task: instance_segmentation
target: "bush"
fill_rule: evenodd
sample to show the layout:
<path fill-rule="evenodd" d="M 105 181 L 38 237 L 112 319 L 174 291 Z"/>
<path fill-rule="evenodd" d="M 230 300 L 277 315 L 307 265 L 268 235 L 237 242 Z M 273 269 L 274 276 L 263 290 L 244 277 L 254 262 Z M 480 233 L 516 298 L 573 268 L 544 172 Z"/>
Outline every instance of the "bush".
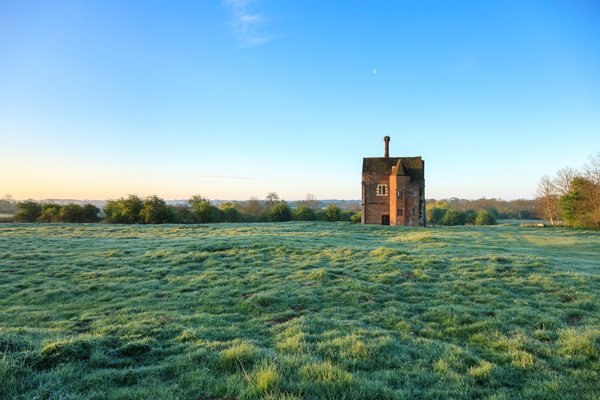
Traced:
<path fill-rule="evenodd" d="M 65 222 L 76 223 L 82 222 L 83 218 L 83 212 L 82 207 L 76 204 L 70 203 L 61 207 L 59 213 L 58 217 L 61 222 Z"/>
<path fill-rule="evenodd" d="M 138 223 L 142 223 L 143 219 L 141 215 L 141 211 L 144 206 L 144 201 L 138 196 L 134 195 L 130 195 L 126 198 L 122 198 L 115 200 L 108 200 L 104 208 L 105 222 L 114 223 L 124 223 L 129 224 Z"/>
<path fill-rule="evenodd" d="M 41 214 L 37 219 L 38 222 L 58 222 L 59 220 L 60 205 L 56 204 L 42 204 L 42 210 Z"/>
<path fill-rule="evenodd" d="M 187 224 L 193 222 L 193 218 L 189 204 L 181 204 L 183 205 L 168 206 L 171 214 L 173 215 L 173 221 L 176 223 L 180 223 Z"/>
<path fill-rule="evenodd" d="M 268 220 L 268 210 L 263 205 L 257 198 L 254 197 L 246 201 L 241 204 L 241 211 L 244 216 L 244 219 L 250 222 L 264 221 Z"/>
<path fill-rule="evenodd" d="M 140 215 L 144 223 L 149 224 L 160 224 L 164 223 L 173 222 L 174 216 L 164 200 L 155 195 L 151 196 L 148 196 L 144 201 L 143 207 L 140 212 Z"/>
<path fill-rule="evenodd" d="M 475 220 L 475 225 L 494 225 L 496 224 L 496 220 L 492 214 L 487 210 L 482 210 L 477 213 L 477 216 Z"/>
<path fill-rule="evenodd" d="M 209 200 L 199 195 L 196 195 L 188 200 L 191 210 L 192 221 L 196 223 L 211 223 L 218 222 L 220 214 L 220 210 L 216 207 L 210 204 Z"/>
<path fill-rule="evenodd" d="M 473 210 L 474 209 L 470 209 L 464 212 L 465 218 L 465 223 L 468 224 L 475 224 L 476 219 L 478 214 L 477 211 Z"/>
<path fill-rule="evenodd" d="M 292 213 L 290 208 L 285 202 L 281 202 L 272 206 L 269 210 L 269 219 L 274 222 L 284 222 L 292 220 Z"/>
<path fill-rule="evenodd" d="M 427 214 L 429 218 L 429 222 L 435 225 L 439 225 L 443 223 L 444 222 L 442 222 L 448 210 L 447 208 L 440 208 L 434 207 L 427 211 Z"/>
<path fill-rule="evenodd" d="M 361 222 L 362 214 L 360 211 L 353 213 L 350 219 L 351 222 L 355 223 L 359 223 Z"/>
<path fill-rule="evenodd" d="M 63 206 L 53 203 L 46 203 L 41 205 L 42 210 L 40 215 L 37 219 L 37 222 L 58 222 L 81 223 L 100 222 L 100 211 L 98 207 L 88 203 L 82 206 L 71 203 Z"/>
<path fill-rule="evenodd" d="M 494 207 L 488 207 L 485 209 L 494 219 L 498 219 L 500 216 L 498 210 Z"/>
<path fill-rule="evenodd" d="M 352 217 L 355 213 L 357 211 L 347 210 L 341 210 L 340 213 L 340 220 L 343 221 L 350 222 Z"/>
<path fill-rule="evenodd" d="M 14 216 L 14 220 L 18 222 L 34 222 L 41 216 L 42 208 L 41 204 L 32 200 L 27 200 L 17 203 L 16 212 Z"/>
<path fill-rule="evenodd" d="M 316 219 L 316 215 L 314 210 L 306 206 L 299 206 L 295 211 L 294 216 L 295 220 L 302 221 L 313 221 Z"/>
<path fill-rule="evenodd" d="M 235 204 L 231 203 L 225 203 L 220 206 L 221 214 L 221 220 L 224 222 L 242 222 L 243 218 L 242 214 Z"/>
<path fill-rule="evenodd" d="M 88 203 L 87 203 L 83 205 L 82 210 L 82 218 L 83 222 L 94 223 L 98 222 L 101 220 L 100 213 L 100 209 L 92 204 Z"/>
<path fill-rule="evenodd" d="M 331 221 L 331 222 L 335 221 L 339 221 L 341 218 L 341 214 L 340 209 L 333 204 L 329 204 L 326 208 L 324 212 L 324 219 L 327 221 Z"/>
<path fill-rule="evenodd" d="M 442 220 L 442 224 L 447 226 L 464 225 L 465 223 L 465 214 L 462 212 L 455 210 L 451 209 L 447 210 Z"/>

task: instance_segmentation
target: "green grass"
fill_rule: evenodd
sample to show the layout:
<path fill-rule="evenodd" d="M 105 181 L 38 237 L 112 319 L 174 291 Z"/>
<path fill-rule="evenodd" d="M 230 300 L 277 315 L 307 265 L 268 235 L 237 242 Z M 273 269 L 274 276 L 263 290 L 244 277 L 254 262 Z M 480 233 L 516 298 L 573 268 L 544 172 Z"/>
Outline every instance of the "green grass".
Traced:
<path fill-rule="evenodd" d="M 424 229 L 353 225 L 346 223 L 284 223 L 146 226 L 54 224 L 0 224 L 0 398 L 5 399 L 461 399 L 600 399 L 600 233 L 580 230 L 523 228 L 513 225 Z"/>

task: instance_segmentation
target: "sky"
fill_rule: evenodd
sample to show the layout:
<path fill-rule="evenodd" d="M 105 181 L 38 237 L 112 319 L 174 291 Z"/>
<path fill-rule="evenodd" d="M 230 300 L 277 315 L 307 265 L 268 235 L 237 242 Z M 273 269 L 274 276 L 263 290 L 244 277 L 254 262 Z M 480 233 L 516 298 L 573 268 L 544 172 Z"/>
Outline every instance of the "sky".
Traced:
<path fill-rule="evenodd" d="M 9 194 L 18 199 L 34 198 L 108 199 L 133 194 L 158 195 L 166 199 L 185 199 L 197 193 L 212 199 L 241 200 L 276 192 L 286 200 L 303 199 L 308 192 L 321 199 L 360 199 L 362 157 L 383 157 L 383 136 L 390 135 L 390 156 L 421 156 L 425 159 L 426 198 L 533 198 L 540 177 L 567 166 L 578 168 L 600 150 L 600 2 L 592 0 L 404 1 L 237 0 L 217 1 L 38 1 L 4 0 L 0 2 L 0 195 Z"/>

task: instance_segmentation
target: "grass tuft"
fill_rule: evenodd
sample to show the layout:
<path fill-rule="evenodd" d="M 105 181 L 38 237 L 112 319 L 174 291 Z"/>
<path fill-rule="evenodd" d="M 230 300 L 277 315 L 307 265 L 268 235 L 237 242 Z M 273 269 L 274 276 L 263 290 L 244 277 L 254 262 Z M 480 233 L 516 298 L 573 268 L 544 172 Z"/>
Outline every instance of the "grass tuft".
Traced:
<path fill-rule="evenodd" d="M 264 364 L 259 366 L 252 372 L 251 383 L 256 391 L 262 394 L 269 393 L 277 391 L 281 382 L 281 378 L 274 364 Z"/>

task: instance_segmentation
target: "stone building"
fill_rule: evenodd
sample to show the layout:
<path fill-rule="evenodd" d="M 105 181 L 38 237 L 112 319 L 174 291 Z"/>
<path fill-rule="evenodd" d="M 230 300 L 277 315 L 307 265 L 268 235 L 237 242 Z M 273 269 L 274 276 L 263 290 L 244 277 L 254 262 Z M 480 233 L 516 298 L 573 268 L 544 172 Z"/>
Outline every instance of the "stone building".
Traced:
<path fill-rule="evenodd" d="M 362 177 L 362 224 L 396 225 L 403 226 L 425 226 L 426 217 L 425 196 L 424 162 L 421 157 L 389 157 L 389 136 L 384 136 L 385 150 L 384 157 L 368 158 L 363 158 Z"/>

